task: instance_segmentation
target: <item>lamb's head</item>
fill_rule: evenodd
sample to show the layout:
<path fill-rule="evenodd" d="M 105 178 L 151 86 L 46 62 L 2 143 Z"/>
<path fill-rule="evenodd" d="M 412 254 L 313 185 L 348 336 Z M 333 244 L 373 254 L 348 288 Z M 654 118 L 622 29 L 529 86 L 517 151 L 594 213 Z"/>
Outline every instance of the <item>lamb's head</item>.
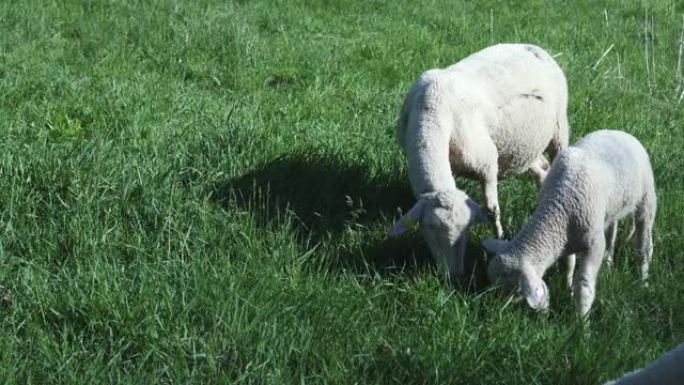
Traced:
<path fill-rule="evenodd" d="M 489 251 L 496 254 L 488 263 L 487 274 L 490 282 L 499 285 L 506 293 L 511 294 L 517 297 L 520 293 L 525 298 L 529 306 L 536 310 L 544 310 L 548 309 L 549 303 L 549 291 L 544 281 L 534 268 L 526 264 L 523 257 L 512 255 L 509 242 L 502 240 L 492 239 L 488 239 L 482 242 L 483 246 Z"/>
<path fill-rule="evenodd" d="M 394 226 L 390 231 L 389 235 L 393 237 L 401 234 L 414 227 L 419 227 L 435 258 L 440 262 L 445 263 L 449 273 L 460 275 L 464 273 L 463 263 L 468 227 L 479 222 L 488 220 L 487 216 L 479 206 L 463 192 L 459 190 L 445 192 L 431 193 L 421 195 L 416 203 Z"/>

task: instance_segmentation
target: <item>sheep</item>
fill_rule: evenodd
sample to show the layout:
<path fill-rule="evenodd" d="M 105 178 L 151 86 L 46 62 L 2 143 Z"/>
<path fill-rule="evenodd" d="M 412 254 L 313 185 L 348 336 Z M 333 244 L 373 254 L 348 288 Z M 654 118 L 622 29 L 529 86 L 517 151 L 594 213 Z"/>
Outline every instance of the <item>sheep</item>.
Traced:
<path fill-rule="evenodd" d="M 519 288 L 531 307 L 544 310 L 548 308 L 549 296 L 548 289 L 542 278 L 545 272 L 560 256 L 578 253 L 581 257 L 577 275 L 568 277 L 580 315 L 586 319 L 594 299 L 597 275 L 607 249 L 613 251 L 615 238 L 614 233 L 619 219 L 629 215 L 634 217 L 636 229 L 636 240 L 641 267 L 641 279 L 646 282 L 653 250 L 652 231 L 657 205 L 653 174 L 648 154 L 638 140 L 625 132 L 612 130 L 599 130 L 588 135 L 575 144 L 562 151 L 553 163 L 540 191 L 538 204 L 532 216 L 520 232 L 509 242 L 493 239 L 483 240 L 483 247 L 496 254 L 488 265 L 488 278 L 508 290 Z"/>
<path fill-rule="evenodd" d="M 431 69 L 422 74 L 409 90 L 405 98 L 396 129 L 397 138 L 407 157 L 409 177 L 416 203 L 390 230 L 389 235 L 394 238 L 418 224 L 433 254 L 450 277 L 462 277 L 464 273 L 464 253 L 468 227 L 475 223 L 490 219 L 498 238 L 503 237 L 497 193 L 497 179 L 530 170 L 540 185 L 550 165 L 542 153 L 546 150 L 552 158 L 568 144 L 567 85 L 563 71 L 549 54 L 537 46 L 526 44 L 500 44 L 483 49 L 444 69 Z M 487 213 L 455 185 L 454 176 L 464 176 L 478 179 L 482 187 Z"/>
<path fill-rule="evenodd" d="M 611 381 L 604 385 L 649 385 L 653 384 L 666 385 L 678 385 L 684 383 L 684 343 L 682 343 L 662 356 L 645 368 L 639 369 L 629 373 L 617 380 Z"/>

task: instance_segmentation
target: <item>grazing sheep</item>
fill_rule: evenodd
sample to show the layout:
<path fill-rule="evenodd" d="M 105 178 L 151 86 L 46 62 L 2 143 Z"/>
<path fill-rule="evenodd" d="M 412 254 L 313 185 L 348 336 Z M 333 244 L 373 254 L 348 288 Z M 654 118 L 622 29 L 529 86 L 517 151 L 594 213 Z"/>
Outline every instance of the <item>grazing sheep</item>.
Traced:
<path fill-rule="evenodd" d="M 563 71 L 549 54 L 537 46 L 522 44 L 498 44 L 473 54 L 445 69 L 434 69 L 423 73 L 410 89 L 404 101 L 397 127 L 397 137 L 407 156 L 410 182 L 418 202 L 397 223 L 390 232 L 390 236 L 397 236 L 419 222 L 433 255 L 444 265 L 450 277 L 463 276 L 463 256 L 468 225 L 491 216 L 497 237 L 503 237 L 497 193 L 497 179 L 530 170 L 540 184 L 548 170 L 549 164 L 543 154 L 546 149 L 552 158 L 568 143 L 567 100 L 567 86 Z M 454 177 L 459 175 L 475 178 L 481 182 L 487 215 L 483 215 L 479 206 L 455 186 Z"/>
<path fill-rule="evenodd" d="M 663 385 L 679 385 L 684 383 L 684 343 L 681 343 L 672 350 L 666 353 L 648 366 L 629 373 L 617 380 L 608 382 L 604 385 L 650 385 L 654 384 Z"/>
<path fill-rule="evenodd" d="M 614 234 L 618 219 L 633 214 L 636 226 L 636 239 L 641 265 L 641 278 L 646 280 L 652 255 L 652 231 L 656 210 L 656 197 L 653 175 L 648 154 L 638 140 L 629 134 L 620 131 L 600 130 L 588 135 L 577 143 L 562 151 L 555 160 L 540 190 L 539 203 L 532 217 L 520 232 L 509 242 L 498 240 L 485 240 L 483 246 L 496 254 L 487 267 L 490 281 L 499 283 L 508 290 L 519 286 L 529 305 L 536 309 L 547 309 L 549 301 L 548 289 L 542 278 L 546 270 L 561 256 L 577 253 L 581 256 L 579 268 L 574 280 L 569 277 L 580 314 L 586 318 L 594 299 L 597 275 L 607 247 L 613 250 Z"/>

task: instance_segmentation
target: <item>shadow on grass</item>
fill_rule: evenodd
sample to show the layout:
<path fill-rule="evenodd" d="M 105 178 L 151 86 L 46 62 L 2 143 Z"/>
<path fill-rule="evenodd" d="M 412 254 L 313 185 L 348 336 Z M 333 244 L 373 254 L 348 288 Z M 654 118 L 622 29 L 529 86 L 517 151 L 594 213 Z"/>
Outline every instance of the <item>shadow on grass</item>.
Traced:
<path fill-rule="evenodd" d="M 405 177 L 387 174 L 372 177 L 369 172 L 370 166 L 358 160 L 349 160 L 333 155 L 308 152 L 300 154 L 279 157 L 238 178 L 230 180 L 215 187 L 215 199 L 224 205 L 235 204 L 253 213 L 261 224 L 283 218 L 283 214 L 294 214 L 298 223 L 317 240 L 327 233 L 336 233 L 341 231 L 352 221 L 362 224 L 368 224 L 394 215 L 397 207 L 408 207 L 414 202 Z"/>
<path fill-rule="evenodd" d="M 377 228 L 379 223 L 390 224 L 398 215 L 398 207 L 406 211 L 414 204 L 406 175 L 390 171 L 374 172 L 374 166 L 358 159 L 346 159 L 343 155 L 306 152 L 277 158 L 240 177 L 222 183 L 214 187 L 213 196 L 216 202 L 224 206 L 236 205 L 253 215 L 260 227 L 288 217 L 292 219 L 303 241 L 309 244 L 325 242 L 340 243 L 344 232 L 359 231 L 370 234 L 369 228 Z M 377 230 L 374 238 L 371 234 L 360 246 L 338 247 L 339 253 L 332 267 L 339 270 L 346 269 L 361 273 L 404 274 L 434 268 L 434 263 L 427 247 L 419 235 L 406 236 L 397 239 L 377 238 Z M 469 254 L 482 255 L 481 249 L 471 242 Z"/>

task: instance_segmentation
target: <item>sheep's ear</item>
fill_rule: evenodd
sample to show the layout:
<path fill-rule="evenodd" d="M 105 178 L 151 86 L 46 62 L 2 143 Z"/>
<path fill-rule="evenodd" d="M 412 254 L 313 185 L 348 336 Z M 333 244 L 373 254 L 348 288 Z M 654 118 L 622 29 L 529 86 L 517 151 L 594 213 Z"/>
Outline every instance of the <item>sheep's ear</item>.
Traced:
<path fill-rule="evenodd" d="M 497 254 L 506 248 L 508 244 L 508 241 L 504 240 L 496 239 L 487 239 L 482 241 L 482 244 L 485 249 L 492 253 Z"/>
<path fill-rule="evenodd" d="M 486 212 L 472 199 L 468 198 L 466 201 L 466 203 L 470 209 L 471 213 L 471 224 L 475 224 L 483 222 L 489 222 L 490 219 Z"/>
<path fill-rule="evenodd" d="M 422 214 L 425 203 L 425 199 L 419 199 L 413 207 L 397 221 L 390 231 L 388 235 L 391 237 L 396 237 L 408 231 L 417 227 L 420 218 Z"/>
<path fill-rule="evenodd" d="M 548 289 L 544 281 L 540 277 L 535 274 L 521 274 L 520 285 L 523 294 L 529 306 L 536 310 L 546 310 L 549 306 L 549 298 Z"/>

